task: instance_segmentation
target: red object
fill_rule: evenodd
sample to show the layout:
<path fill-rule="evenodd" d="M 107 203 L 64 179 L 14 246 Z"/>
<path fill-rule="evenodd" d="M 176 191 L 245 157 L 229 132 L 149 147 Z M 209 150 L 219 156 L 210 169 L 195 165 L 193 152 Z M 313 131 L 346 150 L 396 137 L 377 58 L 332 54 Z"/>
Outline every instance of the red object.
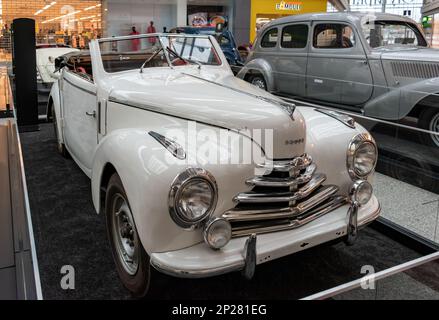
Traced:
<path fill-rule="evenodd" d="M 130 40 L 132 41 L 132 51 L 139 51 L 140 49 L 140 39 L 134 39 Z M 136 31 L 134 31 L 129 34 L 131 35 L 139 35 L 140 33 Z"/>
<path fill-rule="evenodd" d="M 156 28 L 154 26 L 150 25 L 147 29 L 147 33 L 149 34 L 154 33 L 156 33 Z M 155 44 L 156 42 L 156 38 L 154 37 L 150 37 L 149 39 L 148 37 L 148 42 L 152 44 Z"/>

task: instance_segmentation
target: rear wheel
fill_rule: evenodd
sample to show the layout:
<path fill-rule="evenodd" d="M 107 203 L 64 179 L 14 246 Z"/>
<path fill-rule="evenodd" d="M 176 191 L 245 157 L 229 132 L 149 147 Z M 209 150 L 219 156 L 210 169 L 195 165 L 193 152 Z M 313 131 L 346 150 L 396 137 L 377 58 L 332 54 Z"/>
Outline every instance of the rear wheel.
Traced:
<path fill-rule="evenodd" d="M 267 86 L 266 82 L 264 78 L 261 74 L 255 74 L 257 75 L 253 75 L 249 76 L 249 80 L 247 81 L 249 82 L 253 85 L 263 90 L 267 91 Z"/>
<path fill-rule="evenodd" d="M 150 276 L 150 267 L 149 258 L 142 245 L 137 232 L 135 223 L 124 188 L 120 179 L 119 175 L 116 173 L 110 178 L 106 194 L 105 207 L 108 235 L 117 271 L 120 278 L 123 284 L 134 296 L 139 297 L 145 296 L 149 288 Z"/>
<path fill-rule="evenodd" d="M 420 113 L 418 121 L 418 126 L 423 129 L 434 132 L 432 133 L 422 133 L 421 138 L 425 144 L 430 146 L 439 147 L 439 108 L 426 108 Z"/>

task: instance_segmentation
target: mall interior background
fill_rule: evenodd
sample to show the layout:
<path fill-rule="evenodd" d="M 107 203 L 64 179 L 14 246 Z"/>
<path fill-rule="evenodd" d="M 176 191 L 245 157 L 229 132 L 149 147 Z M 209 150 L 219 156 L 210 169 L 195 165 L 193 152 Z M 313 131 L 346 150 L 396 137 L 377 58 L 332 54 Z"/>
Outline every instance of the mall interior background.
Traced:
<path fill-rule="evenodd" d="M 312 12 L 333 11 L 365 11 L 386 12 L 409 16 L 422 25 L 433 46 L 439 46 L 439 0 L 305 0 L 292 2 L 276 0 L 112 0 L 0 0 L 0 20 L 1 32 L 0 36 L 1 60 L 11 60 L 10 28 L 13 19 L 23 17 L 35 19 L 37 39 L 38 43 L 60 43 L 84 49 L 92 38 L 128 35 L 134 25 L 139 33 L 146 33 L 150 21 L 154 21 L 157 32 L 168 31 L 174 27 L 195 24 L 208 24 L 219 19 L 226 19 L 230 30 L 234 33 L 238 44 L 246 44 L 254 40 L 257 30 L 272 19 L 287 15 Z"/>

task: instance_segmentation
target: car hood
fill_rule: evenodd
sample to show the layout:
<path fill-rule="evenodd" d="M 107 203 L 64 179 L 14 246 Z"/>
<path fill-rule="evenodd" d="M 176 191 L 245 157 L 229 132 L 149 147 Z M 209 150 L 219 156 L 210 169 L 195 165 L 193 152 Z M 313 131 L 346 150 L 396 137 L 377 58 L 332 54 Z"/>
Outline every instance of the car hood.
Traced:
<path fill-rule="evenodd" d="M 131 73 L 115 77 L 109 99 L 112 101 L 134 106 L 148 110 L 199 122 L 236 131 L 251 137 L 254 129 L 268 130 L 263 132 L 273 134 L 272 156 L 277 159 L 284 159 L 303 154 L 304 150 L 306 133 L 305 122 L 297 108 L 292 116 L 288 112 L 289 108 L 283 101 L 249 84 L 230 75 L 224 75 L 199 71 L 191 73 L 175 72 L 152 74 Z M 262 142 L 262 146 L 270 158 L 269 146 Z"/>
<path fill-rule="evenodd" d="M 439 50 L 430 48 L 411 47 L 409 48 L 396 47 L 392 48 L 386 48 L 377 51 L 381 53 L 381 58 L 384 60 L 395 60 L 416 61 L 435 62 L 439 62 Z"/>

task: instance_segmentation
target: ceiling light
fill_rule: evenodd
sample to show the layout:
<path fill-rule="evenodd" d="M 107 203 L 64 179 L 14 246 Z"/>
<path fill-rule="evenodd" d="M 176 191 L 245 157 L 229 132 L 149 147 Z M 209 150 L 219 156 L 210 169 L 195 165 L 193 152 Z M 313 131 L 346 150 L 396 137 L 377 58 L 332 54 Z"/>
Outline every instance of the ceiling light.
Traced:
<path fill-rule="evenodd" d="M 34 15 L 36 16 L 40 14 L 44 11 L 48 9 L 57 3 L 56 1 L 52 1 L 51 3 L 46 5 L 41 9 L 35 12 Z"/>

